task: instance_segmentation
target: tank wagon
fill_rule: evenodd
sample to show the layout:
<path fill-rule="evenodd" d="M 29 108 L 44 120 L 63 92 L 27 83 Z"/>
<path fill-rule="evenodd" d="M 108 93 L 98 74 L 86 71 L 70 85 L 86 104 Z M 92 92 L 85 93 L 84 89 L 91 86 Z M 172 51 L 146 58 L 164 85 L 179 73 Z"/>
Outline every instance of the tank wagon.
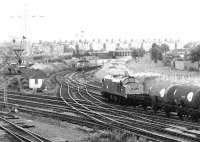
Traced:
<path fill-rule="evenodd" d="M 151 99 L 152 110 L 153 108 L 154 112 L 156 112 L 160 109 L 164 109 L 166 113 L 167 115 L 169 111 L 167 110 L 168 98 L 166 94 L 167 90 L 168 92 L 168 88 L 169 88 L 174 84 L 168 81 L 156 81 L 150 86 L 148 86 L 149 94 L 150 97 Z M 169 97 L 171 97 L 170 94 Z"/>
<path fill-rule="evenodd" d="M 176 83 L 168 81 L 162 81 L 154 79 L 144 80 L 142 81 L 132 76 L 124 76 L 118 75 L 114 76 L 108 75 L 102 79 L 102 94 L 106 100 L 117 102 L 130 102 L 134 105 L 141 105 L 144 107 L 150 106 L 155 113 L 159 110 L 164 110 L 167 116 L 170 116 L 170 112 L 175 112 L 182 119 L 183 116 L 191 117 L 193 120 L 197 121 L 200 117 L 200 87 L 192 84 L 186 84 Z"/>
<path fill-rule="evenodd" d="M 150 103 L 150 99 L 148 94 L 144 92 L 144 85 L 138 80 L 135 77 L 131 76 L 116 75 L 112 76 L 110 75 L 106 75 L 102 80 L 102 94 L 106 100 L 111 101 L 122 103 L 126 103 L 125 102 L 134 104 L 135 105 L 141 105 L 146 108 Z"/>
<path fill-rule="evenodd" d="M 166 114 L 169 115 L 171 111 L 172 112 L 177 112 L 177 114 L 181 119 L 183 116 L 183 115 L 187 116 L 191 116 L 196 122 L 200 117 L 200 87 L 192 84 L 176 84 L 168 82 L 163 85 L 165 83 L 156 84 L 151 88 L 150 89 L 150 95 L 152 102 L 152 106 L 155 112 L 156 111 L 159 109 L 161 109 L 165 110 Z"/>

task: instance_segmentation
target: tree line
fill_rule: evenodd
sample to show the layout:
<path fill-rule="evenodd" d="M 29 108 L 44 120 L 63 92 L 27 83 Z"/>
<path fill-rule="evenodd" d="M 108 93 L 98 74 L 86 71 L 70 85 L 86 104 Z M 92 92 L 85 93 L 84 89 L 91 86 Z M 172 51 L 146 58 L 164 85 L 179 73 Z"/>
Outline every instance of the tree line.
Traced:
<path fill-rule="evenodd" d="M 155 43 L 153 43 L 152 46 L 149 51 L 151 58 L 156 64 L 158 60 L 162 60 L 163 56 L 164 53 L 165 55 L 168 50 L 169 52 L 169 47 L 168 45 L 164 43 L 164 44 L 159 45 Z M 144 47 L 139 47 L 141 48 L 136 48 L 132 49 L 132 53 L 131 54 L 134 59 L 137 60 L 138 57 L 143 57 L 145 54 L 146 53 L 144 49 L 142 48 Z"/>
<path fill-rule="evenodd" d="M 142 47 L 140 48 L 136 48 L 132 49 L 131 55 L 136 61 L 138 57 L 143 57 L 145 53 L 145 51 Z"/>
<path fill-rule="evenodd" d="M 169 51 L 169 45 L 168 45 L 165 43 L 164 43 L 160 45 L 159 45 L 155 43 L 153 43 L 151 49 L 149 50 L 151 58 L 156 64 L 158 60 L 162 60 L 163 58 L 163 54 L 166 54 L 167 51 Z"/>
<path fill-rule="evenodd" d="M 199 44 L 197 45 L 196 45 L 193 47 L 192 48 L 189 55 L 189 59 L 193 62 L 191 63 L 198 62 L 198 71 L 200 68 L 200 44 Z"/>
<path fill-rule="evenodd" d="M 169 49 L 169 45 L 168 45 L 165 43 L 164 43 L 160 45 L 159 45 L 155 43 L 153 43 L 152 46 L 149 51 L 151 58 L 156 64 L 158 60 L 162 60 L 163 58 L 163 54 L 165 57 L 166 53 L 171 49 Z M 198 62 L 200 65 L 200 44 L 198 44 L 192 43 L 194 44 L 190 44 L 190 47 L 188 47 L 189 45 L 187 44 L 182 48 L 188 48 L 190 49 L 186 56 L 190 57 L 188 59 L 192 61 L 193 62 Z"/>

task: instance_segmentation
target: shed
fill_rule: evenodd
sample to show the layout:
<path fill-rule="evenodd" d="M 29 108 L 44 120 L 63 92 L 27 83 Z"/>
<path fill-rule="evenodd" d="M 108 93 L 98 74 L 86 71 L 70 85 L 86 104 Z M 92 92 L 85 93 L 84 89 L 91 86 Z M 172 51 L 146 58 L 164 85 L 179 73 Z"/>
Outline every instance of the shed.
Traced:
<path fill-rule="evenodd" d="M 44 79 L 48 77 L 47 76 L 43 71 L 36 69 L 29 69 L 31 70 L 26 70 L 26 72 L 24 74 L 29 81 L 29 88 L 35 89 L 37 88 L 41 88 L 44 82 Z"/>

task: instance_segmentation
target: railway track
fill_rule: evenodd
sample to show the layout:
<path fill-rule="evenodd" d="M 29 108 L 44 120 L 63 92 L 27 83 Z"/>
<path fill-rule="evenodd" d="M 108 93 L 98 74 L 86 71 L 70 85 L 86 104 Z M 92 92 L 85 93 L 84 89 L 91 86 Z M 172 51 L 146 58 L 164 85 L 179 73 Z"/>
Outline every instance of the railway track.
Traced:
<path fill-rule="evenodd" d="M 193 126 L 191 125 L 197 126 L 195 125 L 200 125 L 199 123 L 191 122 L 186 121 L 177 119 L 172 117 L 173 118 L 166 118 L 166 115 L 162 113 L 157 115 L 153 115 L 152 112 L 144 111 L 144 110 L 140 108 L 130 107 L 129 108 L 125 106 L 122 106 L 114 104 L 109 104 L 109 105 L 104 102 L 103 103 L 103 99 L 102 101 L 100 96 L 95 93 L 92 93 L 92 91 L 88 91 L 88 90 L 85 84 L 81 83 L 76 80 L 77 81 L 73 81 L 74 84 L 76 84 L 76 83 L 82 86 L 85 86 L 84 89 L 79 89 L 84 93 L 89 97 L 91 97 L 89 98 L 93 100 L 91 101 L 95 101 L 103 105 L 105 105 L 110 108 L 116 109 L 116 111 L 121 110 L 125 111 L 129 113 L 131 112 L 132 113 L 135 115 L 140 114 L 142 114 L 142 117 L 148 116 L 149 118 L 149 116 L 153 117 L 154 120 L 164 119 L 164 121 L 166 121 L 170 122 L 175 121 L 175 123 L 182 124 L 182 125 L 186 124 Z M 136 113 L 138 114 L 135 114 Z"/>
<path fill-rule="evenodd" d="M 41 107 L 45 105 L 46 104 L 39 104 L 41 105 L 37 104 L 34 104 L 34 106 L 36 106 Z M 77 100 L 78 101 L 80 102 L 78 103 L 84 103 L 82 104 L 87 105 L 87 103 L 83 101 Z M 50 103 L 51 105 L 53 100 L 54 103 L 56 101 L 52 99 Z M 14 98 L 21 98 L 20 97 L 20 95 L 19 95 Z M 29 98 L 29 100 L 33 100 L 33 97 L 31 98 Z M 17 99 L 13 100 L 13 102 L 17 102 L 17 100 L 15 100 Z M 34 96 L 36 98 L 38 99 L 39 96 Z M 27 98 L 25 96 L 21 96 L 23 98 Z M 27 102 L 27 104 L 31 104 L 31 102 Z M 60 104 L 60 101 L 58 101 L 57 104 Z M 56 106 L 55 109 L 58 109 L 58 106 Z M 86 106 L 89 107 L 91 108 L 91 105 Z M 20 102 L 23 103 L 25 103 L 25 101 Z M 96 110 L 96 108 L 93 108 L 93 110 Z M 43 102 L 44 102 L 44 98 L 43 100 L 41 100 Z M 51 106 L 52 105 L 48 106 L 47 107 L 47 108 Z M 69 108 L 65 108 L 68 109 L 69 111 Z M 45 97 L 43 96 L 41 96 L 41 97 Z M 39 100 L 41 99 L 39 97 Z M 104 112 L 103 110 L 102 114 Z M 100 110 L 102 111 L 101 108 Z M 67 110 L 62 110 L 65 111 Z M 116 110 L 111 110 L 114 111 Z"/>
<path fill-rule="evenodd" d="M 110 118 L 95 112 L 83 105 L 78 103 L 78 102 L 75 101 L 79 106 L 89 111 L 87 113 L 86 115 L 90 118 L 96 121 L 96 123 L 101 123 L 107 126 L 107 127 L 111 127 L 112 129 L 116 129 L 130 131 L 133 133 L 136 133 L 141 135 L 145 137 L 150 140 L 156 141 L 160 141 L 161 139 L 165 141 L 176 141 L 174 140 L 169 138 L 163 137 L 156 135 L 155 134 L 153 138 L 152 135 L 153 135 L 152 132 L 150 136 L 150 133 L 147 131 L 145 131 L 140 128 L 135 127 L 131 126 L 128 125 L 120 122 L 118 121 L 117 123 L 115 119 L 112 119 Z M 80 112 L 80 109 L 76 107 L 73 106 L 73 108 L 79 112 Z M 61 93 L 61 97 L 63 98 L 63 101 L 65 101 L 64 99 Z M 71 96 L 70 94 L 70 90 L 69 93 L 70 97 Z M 72 96 L 71 99 L 73 99 Z"/>
<path fill-rule="evenodd" d="M 36 95 L 28 96 L 30 95 L 25 96 L 11 94 L 9 95 L 8 96 L 8 101 L 12 103 L 18 104 L 22 104 L 32 106 L 32 107 L 36 106 L 42 108 L 50 108 L 54 110 L 57 110 L 61 112 L 67 111 L 71 110 L 70 107 L 65 106 L 65 102 L 64 104 L 61 100 L 56 100 L 56 98 L 55 97 L 51 97 L 47 96 L 48 99 L 44 99 L 44 96 L 34 96 Z M 75 100 L 82 104 L 86 106 L 86 107 L 90 107 L 90 109 L 97 111 L 98 108 L 98 112 L 103 113 L 105 113 L 107 110 L 100 108 L 94 106 L 96 105 L 90 104 L 87 102 L 79 100 Z M 121 111 L 114 109 L 110 109 L 111 112 L 116 112 L 120 114 L 120 113 L 125 116 L 129 112 L 122 113 Z M 194 124 L 190 123 L 185 126 L 186 127 L 195 127 L 196 129 L 200 127 L 197 127 L 198 124 Z M 77 106 L 75 107 L 79 107 L 75 104 L 73 104 L 72 100 L 71 103 L 69 98 L 67 101 L 67 102 L 72 105 L 72 104 Z M 146 120 L 145 117 L 141 117 L 142 120 L 148 121 L 150 120 Z M 136 115 L 130 115 L 131 119 L 132 118 Z M 75 112 L 69 111 L 73 113 Z M 83 111 L 84 109 L 80 110 Z M 55 104 L 54 106 L 52 105 Z M 116 114 L 111 114 L 114 115 Z M 50 98 L 52 99 L 49 99 Z M 33 101 L 35 102 L 32 102 Z M 39 103 L 36 103 L 37 102 Z M 64 106 L 66 107 L 63 107 Z"/>
<path fill-rule="evenodd" d="M 8 94 L 8 101 L 11 103 L 8 105 L 14 105 L 12 104 L 18 105 L 20 111 L 28 112 L 30 113 L 42 115 L 66 121 L 73 123 L 81 124 L 89 127 L 93 127 L 94 126 L 100 129 L 117 129 L 135 132 L 138 135 L 146 136 L 147 139 L 151 139 L 154 141 L 182 141 L 182 139 L 174 139 L 170 139 L 165 134 L 165 139 L 160 135 L 155 138 L 156 136 L 153 137 L 152 135 L 159 135 L 153 132 L 149 133 L 148 130 L 144 131 L 146 128 L 137 129 L 141 126 L 136 126 L 139 124 L 145 126 L 145 124 L 150 123 L 150 122 L 155 125 L 157 124 L 152 122 L 156 121 L 162 124 L 162 123 L 154 118 L 156 120 L 150 120 L 148 117 L 152 115 L 143 114 L 142 116 L 132 110 L 125 108 L 121 106 L 110 104 L 103 102 L 101 97 L 97 94 L 93 93 L 92 88 L 88 89 L 86 85 L 80 83 L 76 83 L 76 81 L 72 79 L 68 83 L 64 85 L 70 90 L 67 95 L 60 92 L 60 94 L 66 96 L 60 99 L 53 97 L 42 95 L 44 96 L 39 96 L 28 94 L 29 95 L 23 94 L 22 98 L 20 93 L 16 94 Z M 60 113 L 53 111 L 47 110 L 50 108 L 53 110 L 57 110 L 61 112 L 72 112 L 75 114 L 79 115 L 78 117 L 69 115 L 64 115 Z M 77 95 L 79 99 L 72 99 L 69 95 L 70 93 L 74 93 L 74 95 Z M 199 140 L 198 135 L 195 139 L 190 137 L 190 141 L 195 141 Z M 199 124 L 190 123 L 194 125 L 194 128 L 199 128 Z M 36 107 L 40 107 L 42 106 L 46 108 L 40 110 Z M 188 137 L 182 136 L 187 140 L 189 140 L 189 135 Z M 134 118 L 134 114 L 135 115 L 141 116 Z M 32 103 L 32 107 L 28 106 Z M 120 124 L 126 123 L 126 125 L 122 125 Z M 61 86 L 60 91 L 63 90 Z M 160 116 L 158 119 L 162 119 Z M 112 123 L 109 123 L 112 119 Z M 179 125 L 184 126 L 180 123 Z M 132 128 L 135 126 L 135 129 Z M 64 78 L 62 78 L 62 76 L 60 80 Z M 155 126 L 159 129 L 159 127 Z M 147 117 L 148 119 L 144 118 Z M 90 111 L 90 113 L 87 112 Z M 118 115 L 115 114 L 118 113 Z M 90 117 L 87 116 L 90 115 Z"/>
<path fill-rule="evenodd" d="M 52 142 L 46 138 L 43 137 L 26 129 L 25 129 L 10 121 L 3 117 L 1 113 L 0 120 L 0 128 L 13 137 L 14 140 L 15 138 L 15 142 Z"/>
<path fill-rule="evenodd" d="M 28 96 L 30 95 L 24 96 L 14 94 L 10 94 L 9 96 L 8 94 L 8 102 L 10 103 L 6 104 L 11 107 L 13 106 L 17 108 L 19 110 L 25 112 L 36 114 L 40 115 L 54 118 L 59 119 L 65 121 L 69 121 L 67 120 L 71 117 L 75 117 L 74 115 L 75 115 L 74 110 L 73 112 L 70 107 L 66 105 L 63 101 L 50 99 L 46 99 L 42 98 L 44 97 L 43 95 L 41 99 L 36 96 L 32 97 Z M 88 126 L 88 125 L 84 125 L 86 123 L 83 121 L 89 121 L 88 124 L 91 121 L 76 115 L 76 118 L 72 122 L 76 124 L 76 123 L 81 124 L 84 126 Z M 5 105 L 3 102 L 3 98 L 0 98 L 1 105 L 3 106 Z M 104 128 L 102 127 L 96 126 L 97 125 L 93 124 L 88 127 L 93 128 L 92 125 L 101 128 L 100 129 Z M 65 112 L 70 112 L 69 116 L 68 114 L 65 114 Z M 70 123 L 71 121 L 71 119 L 70 118 Z M 78 100 L 78 101 L 82 102 L 79 100 Z M 74 113 L 74 114 L 72 114 L 70 113 Z M 80 122 L 75 122 L 78 121 Z"/>
<path fill-rule="evenodd" d="M 56 119 L 62 121 L 66 121 L 70 123 L 77 124 L 81 126 L 86 126 L 90 128 L 101 129 L 108 129 L 104 127 L 95 123 L 91 122 L 91 120 L 85 118 L 72 114 L 65 113 L 67 112 L 71 112 L 73 113 L 73 111 L 67 111 L 66 108 L 58 108 L 60 107 L 58 106 L 57 106 L 53 109 L 51 105 L 44 104 L 33 102 L 35 103 L 28 101 L 30 102 L 26 102 L 22 103 L 23 102 L 21 99 L 21 102 L 13 103 L 8 103 L 7 106 L 11 108 L 11 107 L 15 106 L 20 112 L 23 112 L 28 113 L 34 115 L 46 117 Z M 4 103 L 0 103 L 0 106 L 4 106 Z M 37 105 L 38 105 L 38 107 L 34 107 Z M 67 108 L 67 109 L 71 109 L 69 108 Z M 30 104 L 27 104 L 28 103 Z"/>
<path fill-rule="evenodd" d="M 35 106 L 33 107 L 28 106 L 31 104 L 33 104 L 33 102 L 27 102 L 21 99 L 20 101 L 19 97 L 17 101 L 17 99 L 13 99 L 8 97 L 8 102 L 10 103 L 5 104 L 3 101 L 3 94 L 1 90 L 0 92 L 2 96 L 0 99 L 3 102 L 0 102 L 0 106 L 3 107 L 6 105 L 7 107 L 12 108 L 13 106 L 17 108 L 21 111 L 26 112 L 33 114 L 36 114 L 41 116 L 50 117 L 76 124 L 81 125 L 83 125 L 91 128 L 106 129 L 106 128 L 102 126 L 92 122 L 89 120 L 82 118 L 74 116 L 64 114 L 53 111 L 51 111 L 47 109 L 43 109 L 35 107 L 40 104 L 36 104 L 32 106 Z M 43 137 L 28 130 L 26 130 L 6 119 L 2 117 L 0 117 L 0 128 L 4 130 L 7 133 L 12 136 L 13 140 L 14 138 L 16 142 L 51 142 L 51 141 Z M 16 95 L 24 97 L 24 94 L 13 92 L 17 94 Z M 58 110 L 58 106 L 54 108 Z M 27 106 L 24 104 L 29 103 Z M 46 98 L 45 96 L 42 98 Z M 52 98 L 51 98 L 52 100 L 54 99 Z"/>
<path fill-rule="evenodd" d="M 164 133 L 168 133 L 168 134 L 176 136 L 182 138 L 180 137 L 184 138 L 183 137 L 189 141 L 199 141 L 199 136 L 198 134 L 194 136 L 191 136 L 190 134 L 190 136 L 174 132 L 169 132 L 169 131 L 167 132 L 164 128 L 164 130 L 160 128 L 157 127 L 158 132 L 159 131 L 162 131 Z M 155 125 L 149 125 L 149 127 L 154 128 L 156 127 L 154 126 L 160 126 L 158 125 L 163 126 L 165 126 L 165 128 L 167 123 L 165 122 L 161 122 L 157 121 L 153 123 L 152 122 L 153 120 L 150 121 L 149 119 L 146 119 L 146 122 L 154 124 Z M 94 102 L 92 101 L 88 99 L 82 95 L 81 96 L 82 98 L 86 100 L 87 99 L 90 103 Z M 87 90 L 87 89 L 85 84 L 86 93 L 84 94 L 89 94 Z M 122 117 L 120 119 L 123 123 L 124 121 L 122 118 Z M 126 121 L 127 125 L 128 124 L 130 120 L 129 118 L 129 121 Z M 101 102 L 101 101 L 96 98 L 94 99 L 97 100 Z M 77 83 L 78 86 L 80 83 Z M 69 80 L 73 80 L 72 78 Z M 79 91 L 79 95 L 81 94 Z M 92 104 L 96 105 L 94 103 Z M 100 106 L 101 108 L 103 107 L 101 106 Z M 144 125 L 145 123 L 143 121 Z M 141 126 L 142 124 L 142 123 L 140 124 Z M 90 94 L 89 96 L 91 96 Z M 118 119 L 119 121 L 119 118 Z"/>

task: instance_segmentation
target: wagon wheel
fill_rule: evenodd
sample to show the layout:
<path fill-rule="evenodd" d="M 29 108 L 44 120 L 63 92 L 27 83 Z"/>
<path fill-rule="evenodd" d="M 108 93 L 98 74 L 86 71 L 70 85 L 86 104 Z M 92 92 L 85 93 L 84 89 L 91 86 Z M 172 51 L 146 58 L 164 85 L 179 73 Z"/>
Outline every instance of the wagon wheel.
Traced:
<path fill-rule="evenodd" d="M 156 114 L 158 110 L 158 106 L 155 104 L 153 104 L 152 108 L 155 114 Z"/>
<path fill-rule="evenodd" d="M 183 113 L 181 105 L 179 109 L 178 107 L 178 113 L 177 114 L 180 119 L 183 119 Z"/>
<path fill-rule="evenodd" d="M 170 110 L 166 105 L 164 109 L 164 110 L 167 117 L 170 117 Z"/>
<path fill-rule="evenodd" d="M 183 115 L 181 111 L 179 112 L 177 113 L 179 114 L 177 114 L 180 119 L 183 119 Z"/>
<path fill-rule="evenodd" d="M 156 114 L 159 108 L 158 105 L 158 100 L 157 95 L 152 101 L 152 108 L 155 114 Z"/>
<path fill-rule="evenodd" d="M 113 95 L 110 95 L 109 100 L 112 101 L 113 101 Z"/>
<path fill-rule="evenodd" d="M 121 98 L 121 104 L 124 105 L 126 104 L 126 102 L 125 98 Z"/>
<path fill-rule="evenodd" d="M 114 101 L 115 103 L 118 102 L 118 97 L 117 96 L 113 96 Z"/>
<path fill-rule="evenodd" d="M 147 110 L 147 105 L 144 101 L 142 105 L 142 106 L 144 110 Z"/>
<path fill-rule="evenodd" d="M 198 122 L 199 116 L 198 118 L 198 113 L 196 111 L 192 111 L 192 112 L 191 116 L 193 121 Z"/>

